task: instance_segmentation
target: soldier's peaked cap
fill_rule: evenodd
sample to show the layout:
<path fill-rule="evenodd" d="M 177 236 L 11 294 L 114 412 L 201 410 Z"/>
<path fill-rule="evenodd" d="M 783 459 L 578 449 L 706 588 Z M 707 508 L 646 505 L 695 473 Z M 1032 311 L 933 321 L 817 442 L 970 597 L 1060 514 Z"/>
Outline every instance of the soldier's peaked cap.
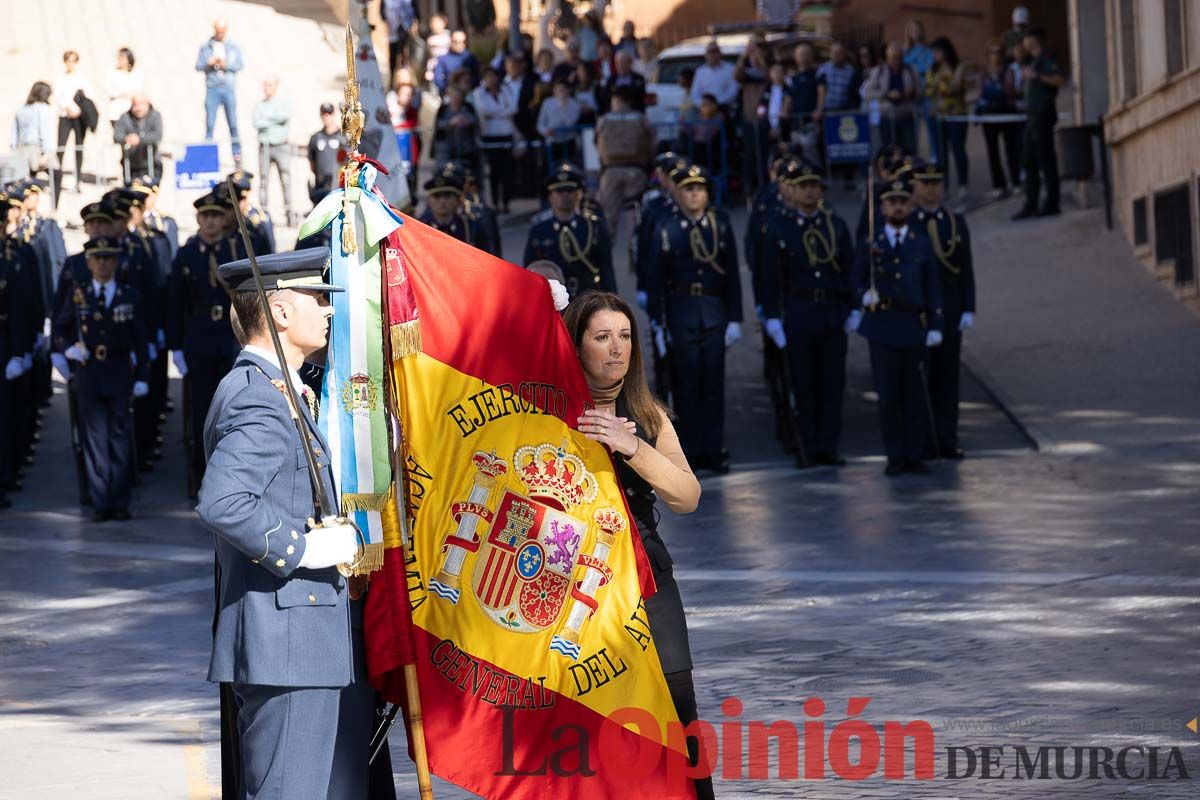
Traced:
<path fill-rule="evenodd" d="M 289 289 L 328 292 L 344 291 L 342 287 L 333 286 L 325 281 L 330 258 L 327 248 L 308 248 L 296 251 L 264 255 L 257 258 L 257 264 L 262 275 L 264 287 L 267 291 Z M 256 287 L 249 258 L 220 265 L 218 271 L 220 277 L 232 291 L 242 292 L 255 291 Z"/>

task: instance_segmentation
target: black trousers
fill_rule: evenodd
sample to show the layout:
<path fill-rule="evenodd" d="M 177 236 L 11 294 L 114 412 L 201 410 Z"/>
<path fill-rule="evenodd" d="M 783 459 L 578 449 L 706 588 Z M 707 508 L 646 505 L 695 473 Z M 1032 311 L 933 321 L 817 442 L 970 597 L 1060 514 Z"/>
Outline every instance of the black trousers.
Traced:
<path fill-rule="evenodd" d="M 840 440 L 847 346 L 847 335 L 840 329 L 813 331 L 789 328 L 786 332 L 793 394 L 796 402 L 797 427 L 807 455 L 837 453 Z"/>
<path fill-rule="evenodd" d="M 87 133 L 86 125 L 81 117 L 73 119 L 61 116 L 58 121 L 57 138 L 57 157 L 58 169 L 53 171 L 54 189 L 54 202 L 57 207 L 62 185 L 65 165 L 66 144 L 72 135 L 74 136 L 73 152 L 74 156 L 76 184 L 82 183 L 83 143 Z"/>
<path fill-rule="evenodd" d="M 681 444 L 688 459 L 719 458 L 723 445 L 725 369 L 724 325 L 705 328 L 698 321 L 693 325 L 678 325 L 668 322 L 672 344 L 671 354 L 675 371 L 672 376 L 674 408 L 678 418 Z"/>
<path fill-rule="evenodd" d="M 1016 186 L 1020 183 L 1023 123 L 984 123 L 983 130 L 993 188 L 1002 189 L 1009 185 Z M 1004 159 L 1001 158 L 1001 145 L 1003 145 Z M 1007 164 L 1007 179 L 1004 171 Z"/>
<path fill-rule="evenodd" d="M 10 444 L 11 416 L 13 407 L 10 394 L 9 381 L 3 379 L 0 383 L 0 499 L 6 498 L 5 484 L 15 479 L 16 461 L 16 453 Z M 3 359 L 6 364 L 8 359 Z"/>
<path fill-rule="evenodd" d="M 203 479 L 206 467 L 202 438 L 207 415 L 219 383 L 231 369 L 233 364 L 233 357 L 213 356 L 185 353 L 188 370 L 187 390 L 190 394 L 188 399 L 191 417 L 191 428 L 193 439 L 191 450 L 192 467 L 198 484 Z"/>
<path fill-rule="evenodd" d="M 103 394 L 79 392 L 78 405 L 82 426 L 85 466 L 92 498 L 92 509 L 97 512 L 125 511 L 129 508 L 134 472 L 132 457 L 132 418 L 129 394 Z"/>
<path fill-rule="evenodd" d="M 957 318 L 946 317 L 947 328 L 941 345 L 929 349 L 928 375 L 928 386 L 935 428 L 934 434 L 940 451 L 947 452 L 958 447 L 958 431 L 960 366 L 962 335 L 957 328 Z"/>
<path fill-rule="evenodd" d="M 1054 130 L 1057 119 L 1056 113 L 1052 111 L 1047 113 L 1031 114 L 1025 128 L 1023 148 L 1023 161 L 1026 179 L 1026 189 L 1025 209 L 1030 210 L 1037 210 L 1040 191 L 1044 180 L 1046 193 L 1043 208 L 1058 209 L 1060 201 L 1060 186 L 1054 138 Z"/>
<path fill-rule="evenodd" d="M 506 208 L 513 197 L 514 177 L 514 166 L 512 152 L 513 138 L 509 136 L 482 137 L 484 146 L 483 151 L 487 163 L 489 188 L 492 205 L 495 209 Z"/>
<path fill-rule="evenodd" d="M 898 348 L 872 342 L 869 347 L 872 374 L 878 398 L 878 410 L 882 436 L 888 461 L 894 463 L 919 460 L 923 452 L 927 430 L 928 410 L 926 406 L 925 390 L 921 378 L 921 365 L 925 355 L 925 347 Z"/>

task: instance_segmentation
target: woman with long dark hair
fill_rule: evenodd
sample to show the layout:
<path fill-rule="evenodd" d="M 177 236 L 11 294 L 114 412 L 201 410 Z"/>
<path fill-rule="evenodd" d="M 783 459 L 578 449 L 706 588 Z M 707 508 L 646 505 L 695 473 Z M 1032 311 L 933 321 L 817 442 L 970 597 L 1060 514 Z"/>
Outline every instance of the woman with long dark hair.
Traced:
<path fill-rule="evenodd" d="M 83 143 L 88 130 L 88 115 L 81 103 L 90 107 L 93 127 L 95 110 L 92 88 L 78 69 L 79 56 L 76 50 L 68 50 L 63 53 L 63 72 L 54 80 L 52 93 L 58 112 L 57 143 L 57 155 L 58 167 L 54 174 L 54 197 L 56 204 L 61 190 L 67 142 L 73 136 L 73 152 L 75 168 L 75 191 L 79 192 L 82 179 Z"/>
<path fill-rule="evenodd" d="M 685 514 L 695 511 L 702 490 L 685 457 L 666 408 L 650 393 L 644 371 L 641 344 L 634 315 L 627 303 L 615 293 L 589 291 L 577 297 L 566 310 L 564 321 L 575 345 L 596 407 L 579 418 L 578 429 L 588 438 L 602 443 L 612 452 L 619 477 L 653 571 L 657 591 L 646 603 L 648 620 L 677 714 L 685 726 L 698 718 L 686 621 L 679 589 L 673 575 L 672 559 L 657 529 L 659 499 L 674 513 Z M 695 781 L 697 798 L 713 798 L 712 778 Z M 689 736 L 688 751 L 693 764 L 698 761 L 700 742 Z"/>

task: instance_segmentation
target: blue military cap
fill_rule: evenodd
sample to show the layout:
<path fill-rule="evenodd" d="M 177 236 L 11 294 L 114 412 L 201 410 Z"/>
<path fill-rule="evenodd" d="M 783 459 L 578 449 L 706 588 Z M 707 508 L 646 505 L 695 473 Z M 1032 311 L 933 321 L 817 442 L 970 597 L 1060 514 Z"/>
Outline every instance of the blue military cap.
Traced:
<path fill-rule="evenodd" d="M 461 175 L 444 169 L 422 185 L 427 195 L 432 195 L 449 193 L 462 194 L 464 186 Z"/>
<path fill-rule="evenodd" d="M 32 177 L 28 177 L 19 182 L 26 194 L 33 193 L 40 193 L 48 187 L 48 182 L 44 179 L 40 179 Z"/>
<path fill-rule="evenodd" d="M 667 151 L 657 156 L 654 161 L 654 165 L 656 169 L 660 169 L 669 172 L 673 167 L 677 161 L 686 158 L 672 151 Z"/>
<path fill-rule="evenodd" d="M 232 209 L 233 205 L 228 193 L 222 188 L 216 188 L 194 201 L 193 205 L 198 214 L 208 211 L 224 212 Z"/>
<path fill-rule="evenodd" d="M 6 207 L 10 206 L 19 208 L 22 204 L 22 195 L 15 193 L 12 186 L 5 186 L 0 192 L 0 206 Z"/>
<path fill-rule="evenodd" d="M 86 205 L 80 210 L 82 221 L 86 223 L 91 220 L 97 219 L 112 222 L 111 208 L 107 205 L 101 202 L 94 202 Z"/>
<path fill-rule="evenodd" d="M 84 245 L 84 251 L 85 255 L 94 256 L 120 256 L 122 252 L 121 244 L 115 239 L 110 237 L 97 237 L 87 241 Z"/>
<path fill-rule="evenodd" d="M 941 182 L 944 178 L 944 174 L 939 165 L 935 162 L 920 159 L 912 163 L 911 172 L 914 180 L 926 182 Z"/>
<path fill-rule="evenodd" d="M 817 182 L 824 185 L 824 178 L 812 163 L 802 158 L 793 157 L 786 160 L 779 169 L 777 179 L 780 183 L 793 184 L 800 184 L 812 182 Z"/>
<path fill-rule="evenodd" d="M 110 207 L 112 216 L 129 218 L 129 210 L 136 205 L 140 207 L 142 196 L 132 190 L 121 188 L 116 188 L 107 192 L 102 196 L 101 201 Z"/>
<path fill-rule="evenodd" d="M 562 188 L 571 189 L 582 189 L 585 181 L 585 176 L 581 169 L 572 163 L 565 161 L 558 164 L 551 175 L 546 179 L 544 187 L 548 193 Z"/>
<path fill-rule="evenodd" d="M 160 183 L 158 179 L 148 175 L 142 175 L 133 178 L 128 184 L 126 188 L 141 194 L 149 194 L 158 192 Z"/>
<path fill-rule="evenodd" d="M 675 173 L 679 177 L 673 176 L 676 184 L 679 188 L 683 188 L 689 185 L 698 184 L 704 186 L 707 190 L 711 177 L 707 169 L 699 165 L 690 165 L 684 171 Z"/>
<path fill-rule="evenodd" d="M 897 177 L 886 185 L 880 195 L 881 199 L 887 199 L 890 197 L 901 197 L 906 199 L 911 198 L 912 192 L 912 184 L 911 175 L 904 174 Z"/>
<path fill-rule="evenodd" d="M 18 180 L 7 184 L 4 188 L 4 192 L 11 205 L 21 205 L 27 193 L 27 189 L 23 181 Z"/>
<path fill-rule="evenodd" d="M 330 285 L 325 280 L 330 260 L 329 250 L 320 247 L 260 256 L 256 259 L 266 290 L 295 289 L 328 292 L 343 291 L 342 287 Z M 256 287 L 249 259 L 243 259 L 220 265 L 218 271 L 220 278 L 235 292 L 255 291 Z"/>
<path fill-rule="evenodd" d="M 452 160 L 445 163 L 441 168 L 441 172 L 446 174 L 459 176 L 464 182 L 474 180 L 476 177 L 474 170 L 468 160 Z"/>
<path fill-rule="evenodd" d="M 226 180 L 232 180 L 240 198 L 248 196 L 252 188 L 251 182 L 255 174 L 245 170 L 238 169 L 226 176 Z"/>

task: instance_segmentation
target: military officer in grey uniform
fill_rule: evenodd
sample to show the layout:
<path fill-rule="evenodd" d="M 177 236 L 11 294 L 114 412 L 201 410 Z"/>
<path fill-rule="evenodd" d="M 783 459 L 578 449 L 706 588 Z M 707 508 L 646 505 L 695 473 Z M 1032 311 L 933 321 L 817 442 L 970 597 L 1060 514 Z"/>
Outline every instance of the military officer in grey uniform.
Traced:
<path fill-rule="evenodd" d="M 616 292 L 617 288 L 612 266 L 611 245 L 605 224 L 589 210 L 581 208 L 584 173 L 571 163 L 561 163 L 546 181 L 545 187 L 551 206 L 533 217 L 525 249 L 523 263 L 526 267 L 538 260 L 550 260 L 563 271 L 568 292 L 572 298 L 589 289 Z"/>
<path fill-rule="evenodd" d="M 969 229 L 964 216 L 944 207 L 944 177 L 938 163 L 918 162 L 913 168 L 915 198 L 917 206 L 909 222 L 918 234 L 927 234 L 937 261 L 945 318 L 942 344 L 930 351 L 927 380 L 933 411 L 933 427 L 925 458 L 939 457 L 957 460 L 965 456 L 958 442 L 959 384 L 963 332 L 973 326 L 975 307 L 975 282 Z"/>
<path fill-rule="evenodd" d="M 290 379 L 300 395 L 302 387 L 297 371 L 306 357 L 326 346 L 332 309 L 326 293 L 340 290 L 323 281 L 327 250 L 310 249 L 260 258 L 272 319 L 266 320 L 246 260 L 221 265 L 219 276 L 234 291 L 233 312 L 245 348 L 217 389 L 203 435 L 208 466 L 199 496 L 199 517 L 215 535 L 221 573 L 219 607 L 208 680 L 233 683 L 237 700 L 245 798 L 365 798 L 367 790 L 368 744 L 375 695 L 366 681 L 361 642 L 352 629 L 362 610 L 334 566 L 354 560 L 358 534 L 353 527 L 330 520 L 323 527 L 307 524 L 316 507 L 314 491 L 336 498 L 327 447 L 304 397 L 294 423 L 282 381 Z M 304 465 L 302 434 L 311 441 L 320 477 L 314 482 Z M 280 370 L 267 325 L 275 325 L 287 362 Z"/>

